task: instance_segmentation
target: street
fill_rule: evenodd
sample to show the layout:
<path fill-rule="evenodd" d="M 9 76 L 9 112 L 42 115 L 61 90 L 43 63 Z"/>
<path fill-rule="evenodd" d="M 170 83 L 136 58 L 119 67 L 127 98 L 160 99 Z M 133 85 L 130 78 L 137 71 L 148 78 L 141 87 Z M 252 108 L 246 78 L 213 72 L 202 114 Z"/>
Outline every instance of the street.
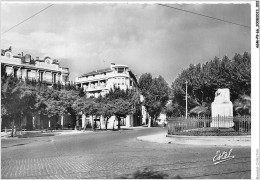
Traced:
<path fill-rule="evenodd" d="M 140 136 L 149 135 L 165 132 L 166 135 L 166 129 L 159 127 L 157 128 L 139 128 L 117 131 L 105 131 L 66 135 L 62 135 L 43 137 L 12 139 L 2 139 L 1 156 L 1 178 L 6 179 L 13 178 L 31 179 L 56 178 L 60 179 L 91 178 L 171 178 L 198 178 L 215 179 L 222 178 L 247 179 L 251 177 L 251 151 L 250 147 L 232 147 L 228 146 L 224 147 L 171 144 L 164 144 L 139 141 L 135 139 Z M 232 148 L 233 159 L 214 165 L 212 160 L 218 150 L 227 152 Z"/>

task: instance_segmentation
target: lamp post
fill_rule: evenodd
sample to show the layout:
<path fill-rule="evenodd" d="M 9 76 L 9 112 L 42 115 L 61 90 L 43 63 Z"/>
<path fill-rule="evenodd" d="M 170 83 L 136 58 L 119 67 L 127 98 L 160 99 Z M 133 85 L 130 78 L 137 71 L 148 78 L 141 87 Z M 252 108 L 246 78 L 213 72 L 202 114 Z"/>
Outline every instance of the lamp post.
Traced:
<path fill-rule="evenodd" d="M 187 85 L 188 83 L 186 79 L 186 120 L 187 118 L 188 113 L 187 100 Z"/>

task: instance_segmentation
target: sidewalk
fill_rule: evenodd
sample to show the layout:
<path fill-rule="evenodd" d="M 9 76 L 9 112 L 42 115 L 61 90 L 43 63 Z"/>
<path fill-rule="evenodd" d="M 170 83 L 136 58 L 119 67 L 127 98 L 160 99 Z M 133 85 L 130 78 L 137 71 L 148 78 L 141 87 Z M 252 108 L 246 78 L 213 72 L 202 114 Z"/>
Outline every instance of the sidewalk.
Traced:
<path fill-rule="evenodd" d="M 1 133 L 1 139 L 9 139 L 20 138 L 37 137 L 51 136 L 62 135 L 68 135 L 84 133 L 88 133 L 89 131 L 67 130 L 62 130 L 46 131 L 41 132 L 43 131 L 37 130 L 39 131 L 25 131 L 19 132 L 18 130 L 16 136 L 12 137 L 11 136 L 11 132 L 6 132 L 8 133 L 2 132 Z"/>
<path fill-rule="evenodd" d="M 1 133 L 1 139 L 10 139 L 19 138 L 36 137 L 50 136 L 65 135 L 81 134 L 90 133 L 100 133 L 105 132 L 112 131 L 112 129 L 104 130 L 105 129 L 99 130 L 101 129 L 96 129 L 96 131 L 93 131 L 90 129 L 86 130 L 55 130 L 49 131 L 51 130 L 45 131 L 46 130 L 40 131 L 42 130 L 26 131 L 21 131 L 23 132 L 17 131 L 16 137 L 11 137 L 11 131 L 6 132 L 8 133 L 2 132 Z M 115 131 L 135 130 L 147 128 L 148 127 L 129 127 L 121 126 L 121 130 L 115 129 Z"/>
<path fill-rule="evenodd" d="M 163 134 L 159 134 L 146 136 L 137 137 L 137 140 L 151 142 L 167 144 L 178 144 L 195 145 L 199 145 L 218 146 L 251 146 L 251 136 L 203 136 L 205 137 L 199 136 L 185 136 L 169 135 L 169 136 L 164 133 Z"/>

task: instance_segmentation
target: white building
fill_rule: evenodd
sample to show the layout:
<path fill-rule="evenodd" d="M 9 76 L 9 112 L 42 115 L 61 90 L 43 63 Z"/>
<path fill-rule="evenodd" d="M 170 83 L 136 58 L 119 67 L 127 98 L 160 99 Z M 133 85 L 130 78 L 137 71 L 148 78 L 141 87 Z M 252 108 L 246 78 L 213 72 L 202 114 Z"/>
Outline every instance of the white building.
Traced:
<path fill-rule="evenodd" d="M 110 68 L 103 69 L 90 72 L 82 75 L 83 76 L 77 77 L 75 82 L 78 86 L 83 87 L 84 91 L 86 91 L 87 95 L 87 97 L 93 96 L 97 97 L 100 95 L 104 95 L 109 92 L 109 90 L 115 86 L 125 90 L 128 88 L 129 89 L 135 88 L 137 85 L 137 81 L 135 76 L 129 68 L 125 65 L 115 65 L 113 62 L 110 67 Z"/>
<path fill-rule="evenodd" d="M 128 66 L 124 65 L 117 65 L 113 63 L 112 62 L 110 68 L 103 69 L 90 72 L 82 75 L 83 76 L 77 77 L 75 82 L 78 86 L 83 87 L 83 88 L 86 93 L 87 97 L 91 97 L 92 96 L 97 97 L 100 95 L 104 96 L 111 89 L 115 86 L 125 90 L 128 89 L 132 89 L 137 87 L 137 81 L 136 77 L 129 68 Z M 129 127 L 137 125 L 141 125 L 142 118 L 138 119 L 136 119 L 140 117 L 136 117 L 133 115 L 128 115 L 126 118 L 121 120 L 121 125 L 124 126 Z M 112 116 L 109 120 L 108 124 L 108 128 L 116 127 L 117 125 L 116 117 Z M 90 117 L 86 117 L 84 114 L 82 117 L 82 127 L 84 127 L 85 123 L 90 123 L 91 121 Z M 105 128 L 105 123 L 103 118 L 101 117 L 99 121 L 99 126 L 101 126 L 101 128 Z"/>
<path fill-rule="evenodd" d="M 54 59 L 49 58 L 51 57 L 46 57 L 43 59 L 39 59 L 39 57 L 36 57 L 36 59 L 33 59 L 30 54 L 23 55 L 23 54 L 14 55 L 13 56 L 11 46 L 9 49 L 5 50 L 1 50 L 1 65 L 4 69 L 4 70 L 7 74 L 8 75 L 12 75 L 18 78 L 25 79 L 41 81 L 44 81 L 49 84 L 54 84 L 59 82 L 63 84 L 67 83 L 69 80 L 69 68 L 60 67 L 59 64 L 58 60 Z"/>
<path fill-rule="evenodd" d="M 58 60 L 52 59 L 50 57 L 46 57 L 42 59 L 39 58 L 33 59 L 30 54 L 23 55 L 23 53 L 17 55 L 13 55 L 11 46 L 10 48 L 5 50 L 1 50 L 1 70 L 5 72 L 7 75 L 11 75 L 15 77 L 23 79 L 34 80 L 44 82 L 48 85 L 58 84 L 56 83 L 66 84 L 69 80 L 69 68 L 60 67 Z M 23 117 L 22 122 L 22 127 L 29 130 L 34 129 L 39 129 L 44 128 L 44 129 L 55 125 L 57 121 L 55 117 L 48 118 L 48 116 L 44 116 L 41 121 L 38 114 L 35 116 L 27 115 Z M 71 121 L 70 116 L 66 116 L 66 121 Z M 5 126 L 9 127 L 9 124 L 5 124 Z"/>

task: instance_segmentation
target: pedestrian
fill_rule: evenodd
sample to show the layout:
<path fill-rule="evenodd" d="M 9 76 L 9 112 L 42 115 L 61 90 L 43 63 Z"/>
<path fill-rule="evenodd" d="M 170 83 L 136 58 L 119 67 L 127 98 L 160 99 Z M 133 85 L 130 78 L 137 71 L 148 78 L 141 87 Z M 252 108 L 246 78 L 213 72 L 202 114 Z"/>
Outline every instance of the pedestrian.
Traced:
<path fill-rule="evenodd" d="M 164 127 L 162 128 L 166 128 L 166 123 L 165 119 L 163 125 Z"/>

